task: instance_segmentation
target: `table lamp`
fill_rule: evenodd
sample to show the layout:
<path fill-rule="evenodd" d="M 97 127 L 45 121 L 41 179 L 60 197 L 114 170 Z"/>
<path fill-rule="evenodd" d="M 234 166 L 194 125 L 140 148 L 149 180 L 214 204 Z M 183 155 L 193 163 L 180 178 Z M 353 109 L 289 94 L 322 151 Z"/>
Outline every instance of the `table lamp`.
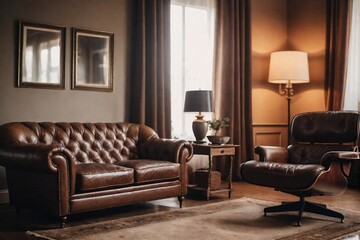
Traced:
<path fill-rule="evenodd" d="M 208 90 L 193 90 L 191 91 L 187 91 L 185 97 L 184 112 L 198 112 L 198 115 L 196 115 L 196 119 L 193 121 L 192 126 L 193 132 L 196 140 L 195 143 L 204 143 L 204 139 L 208 131 L 208 122 L 203 119 L 204 117 L 201 112 L 212 112 L 212 91 Z"/>

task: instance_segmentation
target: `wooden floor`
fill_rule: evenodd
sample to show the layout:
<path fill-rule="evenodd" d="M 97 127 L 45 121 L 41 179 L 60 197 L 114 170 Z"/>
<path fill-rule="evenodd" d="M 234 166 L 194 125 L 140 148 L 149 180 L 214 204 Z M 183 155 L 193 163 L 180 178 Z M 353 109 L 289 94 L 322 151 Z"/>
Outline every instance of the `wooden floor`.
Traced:
<path fill-rule="evenodd" d="M 26 230 L 47 229 L 57 227 L 57 219 L 52 218 L 39 213 L 28 210 L 24 210 L 21 216 L 21 220 L 16 220 L 15 209 L 7 204 L 0 204 L 0 240 L 4 239 L 8 240 L 31 240 L 35 239 L 26 235 Z M 161 200 L 110 209 L 87 213 L 74 215 L 70 217 L 67 226 L 77 226 L 85 223 L 112 219 L 150 213 L 152 212 L 165 211 L 171 209 L 178 208 L 178 203 L 177 198 L 170 198 Z M 243 182 L 234 182 L 233 185 L 232 199 L 244 197 L 276 202 L 297 200 L 296 198 L 289 195 L 266 188 L 248 184 Z M 311 201 L 330 205 L 337 208 L 358 211 L 360 211 L 360 188 L 348 188 L 345 193 L 340 196 L 312 197 Z M 187 197 L 184 202 L 184 208 L 194 206 L 228 200 L 227 194 L 222 194 L 212 197 L 208 202 L 202 197 Z"/>

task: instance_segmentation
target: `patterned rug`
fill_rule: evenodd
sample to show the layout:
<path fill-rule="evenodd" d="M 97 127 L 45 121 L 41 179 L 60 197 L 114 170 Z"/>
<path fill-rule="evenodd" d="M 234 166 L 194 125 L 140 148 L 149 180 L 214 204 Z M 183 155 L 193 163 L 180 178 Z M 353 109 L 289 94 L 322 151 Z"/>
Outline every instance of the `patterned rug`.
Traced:
<path fill-rule="evenodd" d="M 175 239 L 179 240 L 184 239 L 212 239 L 216 240 L 263 239 L 299 240 L 314 239 L 359 239 L 360 227 L 360 213 L 342 210 L 340 211 L 345 214 L 345 223 L 341 223 L 338 219 L 329 218 L 307 213 L 304 213 L 301 227 L 296 227 L 296 213 L 269 214 L 268 216 L 263 216 L 263 208 L 275 204 L 273 203 L 246 198 L 231 200 L 210 204 L 142 215 L 109 220 L 77 226 L 69 226 L 62 229 L 56 229 L 32 231 L 27 232 L 28 235 L 35 236 L 41 239 L 63 239 L 86 240 L 119 239 L 143 240 L 150 239 L 162 240 Z"/>

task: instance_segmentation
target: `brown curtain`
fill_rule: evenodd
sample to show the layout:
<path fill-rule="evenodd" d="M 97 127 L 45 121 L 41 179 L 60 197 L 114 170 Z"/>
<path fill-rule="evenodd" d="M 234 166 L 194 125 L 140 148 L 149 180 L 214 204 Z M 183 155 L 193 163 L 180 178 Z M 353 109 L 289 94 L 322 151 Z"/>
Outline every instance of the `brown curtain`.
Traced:
<path fill-rule="evenodd" d="M 326 51 L 326 58 L 325 91 L 325 104 L 327 110 L 342 110 L 343 98 L 345 86 L 348 51 L 351 14 L 352 0 L 327 0 L 327 28 Z"/>
<path fill-rule="evenodd" d="M 130 54 L 129 79 L 128 104 L 129 121 L 147 125 L 151 127 L 158 133 L 160 137 L 165 137 L 167 138 L 171 136 L 170 89 L 171 91 L 170 82 L 170 0 L 132 0 L 131 3 L 132 20 L 129 24 L 133 34 L 130 43 L 131 47 Z"/>
<path fill-rule="evenodd" d="M 217 0 L 216 21 L 215 59 L 214 100 L 215 115 L 217 118 L 228 116 L 231 120 L 231 125 L 226 130 L 231 138 L 232 143 L 240 145 L 239 151 L 234 160 L 233 167 L 233 176 L 239 179 L 239 169 L 240 163 L 253 158 L 253 144 L 251 98 L 251 41 L 250 8 L 250 0 Z"/>

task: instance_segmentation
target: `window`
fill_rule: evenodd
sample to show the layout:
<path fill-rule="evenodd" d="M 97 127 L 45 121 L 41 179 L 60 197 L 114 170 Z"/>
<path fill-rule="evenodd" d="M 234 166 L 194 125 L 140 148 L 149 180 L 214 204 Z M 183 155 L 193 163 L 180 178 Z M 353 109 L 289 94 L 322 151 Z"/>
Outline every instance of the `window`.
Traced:
<path fill-rule="evenodd" d="M 213 57 L 214 35 L 214 2 L 206 0 L 172 0 L 171 7 L 171 102 L 172 136 L 175 138 L 194 139 L 192 131 L 192 122 L 195 118 L 195 113 L 184 113 L 183 108 L 185 92 L 189 90 L 212 90 Z M 211 119 L 211 113 L 204 113 L 206 121 Z"/>
<path fill-rule="evenodd" d="M 356 110 L 360 111 L 360 71 L 359 67 L 360 63 L 360 0 L 354 0 L 353 2 L 352 17 L 351 22 L 350 37 L 349 50 L 348 63 L 346 84 L 345 88 L 344 105 L 344 110 Z"/>

